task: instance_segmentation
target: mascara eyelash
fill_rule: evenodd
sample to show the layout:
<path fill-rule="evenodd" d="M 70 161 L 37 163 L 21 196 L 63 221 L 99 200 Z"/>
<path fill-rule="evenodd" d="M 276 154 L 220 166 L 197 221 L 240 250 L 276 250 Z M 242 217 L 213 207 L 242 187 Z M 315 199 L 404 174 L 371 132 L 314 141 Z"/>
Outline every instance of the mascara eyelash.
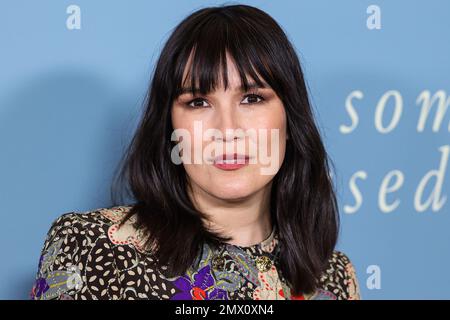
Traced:
<path fill-rule="evenodd" d="M 244 97 L 244 98 L 252 95 L 257 97 L 261 99 L 261 101 L 253 103 L 251 103 L 249 104 L 261 103 L 265 101 L 266 100 L 265 96 L 258 91 L 259 90 L 255 90 L 253 91 L 249 91 Z"/>
<path fill-rule="evenodd" d="M 189 105 L 192 104 L 190 103 L 197 101 L 197 100 L 199 101 L 203 101 L 204 99 L 198 97 L 196 98 L 195 98 L 185 103 L 186 106 L 190 108 L 196 109 L 205 108 L 200 106 L 197 106 L 197 107 Z"/>
<path fill-rule="evenodd" d="M 245 98 L 249 96 L 255 96 L 261 99 L 261 101 L 247 104 L 255 104 L 264 102 L 267 99 L 257 90 L 253 90 L 255 91 L 250 91 L 244 95 L 244 99 Z M 203 107 L 196 107 L 189 105 L 193 102 L 194 102 L 198 100 L 201 101 L 205 100 L 203 98 L 197 97 L 185 103 L 186 106 L 194 109 L 205 108 Z"/>

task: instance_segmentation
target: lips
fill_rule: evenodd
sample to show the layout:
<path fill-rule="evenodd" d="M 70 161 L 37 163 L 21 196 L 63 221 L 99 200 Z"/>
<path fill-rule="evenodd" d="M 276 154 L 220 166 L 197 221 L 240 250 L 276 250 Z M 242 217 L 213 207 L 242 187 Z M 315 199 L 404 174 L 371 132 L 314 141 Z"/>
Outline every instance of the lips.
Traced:
<path fill-rule="evenodd" d="M 220 155 L 214 158 L 214 163 L 242 163 L 246 162 L 249 158 L 249 156 L 244 155 L 235 153 L 233 154 L 226 154 Z"/>

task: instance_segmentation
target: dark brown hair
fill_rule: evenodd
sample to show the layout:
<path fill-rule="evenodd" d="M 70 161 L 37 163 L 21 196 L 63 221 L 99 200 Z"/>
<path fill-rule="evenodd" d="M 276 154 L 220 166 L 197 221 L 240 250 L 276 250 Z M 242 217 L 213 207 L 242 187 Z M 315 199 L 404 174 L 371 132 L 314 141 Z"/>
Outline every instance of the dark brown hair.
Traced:
<path fill-rule="evenodd" d="M 187 177 L 183 166 L 174 164 L 171 160 L 172 140 L 171 105 L 181 91 L 183 76 L 189 55 L 193 51 L 193 59 L 189 70 L 191 86 L 204 94 L 216 88 L 221 73 L 226 88 L 228 80 L 226 70 L 225 53 L 230 54 L 239 72 L 243 88 L 247 91 L 248 77 L 261 84 L 258 74 L 266 81 L 282 100 L 286 112 L 288 137 L 284 161 L 273 180 L 270 204 L 272 219 L 278 230 L 281 249 L 281 271 L 295 294 L 312 292 L 336 245 L 339 227 L 339 218 L 336 197 L 329 170 L 329 160 L 314 119 L 299 59 L 291 43 L 277 22 L 262 10 L 248 5 L 224 5 L 200 9 L 187 17 L 174 29 L 164 46 L 157 62 L 145 102 L 146 108 L 131 142 L 122 159 L 115 186 L 133 196 L 134 202 L 125 220 L 137 213 L 137 227 L 145 229 L 148 236 L 147 244 L 158 244 L 154 253 L 161 264 L 167 265 L 169 274 L 182 275 L 195 260 L 204 241 L 213 245 L 232 239 L 205 229 L 202 222 L 203 213 L 194 207 L 187 193 Z M 112 196 L 114 206 L 119 204 L 113 187 Z"/>

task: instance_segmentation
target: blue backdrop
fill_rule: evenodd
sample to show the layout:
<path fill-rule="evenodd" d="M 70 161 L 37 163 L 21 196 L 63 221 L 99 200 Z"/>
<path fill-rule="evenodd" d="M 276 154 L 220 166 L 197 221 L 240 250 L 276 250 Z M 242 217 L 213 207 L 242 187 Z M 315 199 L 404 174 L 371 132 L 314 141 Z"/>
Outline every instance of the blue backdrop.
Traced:
<path fill-rule="evenodd" d="M 339 247 L 355 264 L 364 299 L 426 298 L 450 298 L 450 249 L 449 167 L 450 97 L 450 36 L 450 1 L 372 1 L 358 0 L 336 1 L 286 1 L 241 1 L 264 9 L 280 23 L 297 49 L 305 72 L 320 129 L 337 171 L 336 179 L 342 223 Z M 34 1 L 2 0 L 0 4 L 0 173 L 1 232 L 0 299 L 27 299 L 35 276 L 41 248 L 50 224 L 57 216 L 70 211 L 85 211 L 109 205 L 109 190 L 112 174 L 140 116 L 141 107 L 152 69 L 162 45 L 174 26 L 193 10 L 223 1 L 90 1 L 86 0 Z M 80 9 L 80 30 L 76 26 L 71 5 Z"/>

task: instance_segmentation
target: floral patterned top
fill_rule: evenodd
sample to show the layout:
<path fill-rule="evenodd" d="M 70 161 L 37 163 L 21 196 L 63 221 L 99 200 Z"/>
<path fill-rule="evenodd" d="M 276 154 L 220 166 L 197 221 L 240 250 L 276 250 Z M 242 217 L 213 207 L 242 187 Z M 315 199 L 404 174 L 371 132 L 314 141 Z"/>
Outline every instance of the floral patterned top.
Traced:
<path fill-rule="evenodd" d="M 35 281 L 29 296 L 34 300 L 61 299 L 145 299 L 196 300 L 257 300 L 360 299 L 359 287 L 354 268 L 347 256 L 341 252 L 335 250 L 320 280 L 320 286 L 314 294 L 293 296 L 281 273 L 278 260 L 279 244 L 275 227 L 267 239 L 255 245 L 244 247 L 225 243 L 214 250 L 205 244 L 195 268 L 191 267 L 184 275 L 172 278 L 164 276 L 165 266 L 159 266 L 155 257 L 143 248 L 143 234 L 133 227 L 134 215 L 119 229 L 118 223 L 132 206 L 117 206 L 80 213 L 73 212 L 62 214 L 53 222 L 42 249 Z"/>

